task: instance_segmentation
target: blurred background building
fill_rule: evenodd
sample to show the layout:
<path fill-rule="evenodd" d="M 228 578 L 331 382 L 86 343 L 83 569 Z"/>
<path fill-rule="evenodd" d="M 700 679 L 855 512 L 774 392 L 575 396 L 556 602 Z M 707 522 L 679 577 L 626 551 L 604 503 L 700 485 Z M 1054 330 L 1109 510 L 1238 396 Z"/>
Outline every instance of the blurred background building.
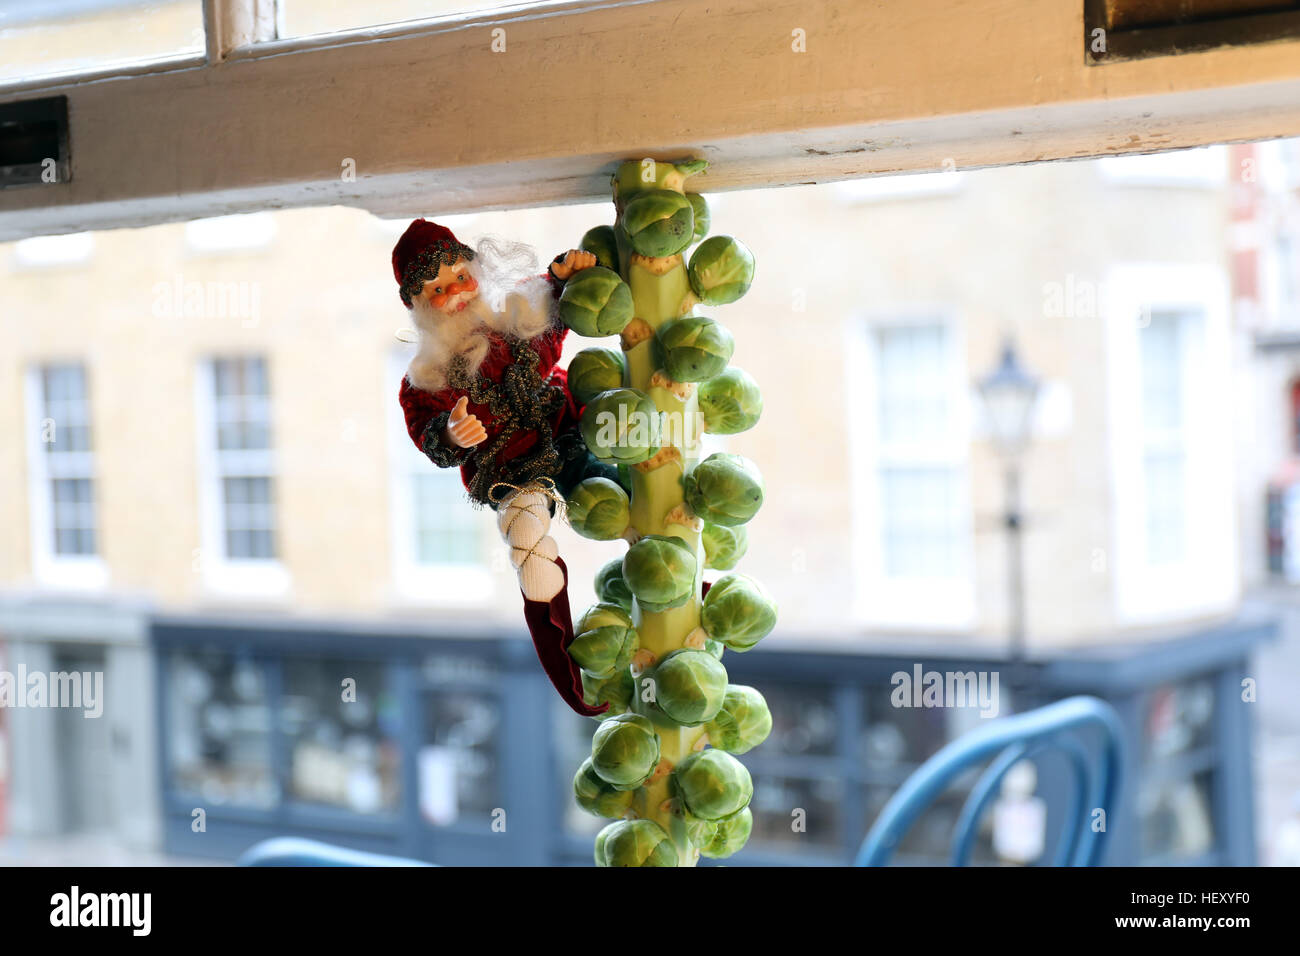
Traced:
<path fill-rule="evenodd" d="M 1008 583 L 1002 466 L 974 388 L 1009 342 L 1041 382 L 1023 462 L 1024 634 L 1030 676 L 1003 687 L 1002 711 L 1082 690 L 1116 702 L 1129 728 L 1132 786 L 1114 853 L 1131 862 L 1264 862 L 1300 788 L 1300 717 L 1275 703 L 1298 671 L 1288 585 L 1300 576 L 1300 425 L 1300 149 L 1285 143 L 710 196 L 715 231 L 741 236 L 760 262 L 754 289 L 723 317 L 737 338 L 735 361 L 762 384 L 767 407 L 757 428 L 718 444 L 757 460 L 771 489 L 742 567 L 768 584 L 783 610 L 778 629 L 755 654 L 727 656 L 732 675 L 767 694 L 777 726 L 754 754 L 756 837 L 736 862 L 844 862 L 889 794 L 917 763 L 980 718 L 969 710 L 893 708 L 889 675 L 900 669 L 1004 669 L 1017 601 Z M 134 230 L 29 239 L 0 248 L 0 525 L 0 639 L 8 671 L 104 671 L 106 707 L 99 721 L 55 709 L 0 708 L 2 856 L 19 861 L 93 843 L 104 851 L 229 859 L 260 837 L 287 831 L 451 862 L 583 862 L 596 826 L 566 796 L 592 728 L 553 699 L 521 630 L 520 600 L 489 515 L 465 507 L 457 479 L 421 458 L 404 434 L 395 392 L 411 349 L 395 336 L 406 323 L 387 257 L 404 224 L 334 207 L 265 213 Z M 441 217 L 435 195 L 424 210 L 467 240 L 494 233 L 531 242 L 544 261 L 613 216 L 600 205 Z M 561 530 L 576 609 L 593 599 L 589 577 L 618 551 Z M 957 797 L 913 836 L 912 859 L 942 859 Z M 1257 704 L 1243 700 L 1243 681 L 1257 682 L 1264 732 L 1258 763 L 1250 751 Z M 1250 660 L 1282 621 L 1271 669 Z"/>

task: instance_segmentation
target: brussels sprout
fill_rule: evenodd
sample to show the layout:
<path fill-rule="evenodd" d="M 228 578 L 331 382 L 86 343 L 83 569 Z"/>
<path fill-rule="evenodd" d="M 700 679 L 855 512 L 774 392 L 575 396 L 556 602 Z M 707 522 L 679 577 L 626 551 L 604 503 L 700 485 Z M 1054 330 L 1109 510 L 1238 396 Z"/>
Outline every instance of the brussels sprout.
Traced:
<path fill-rule="evenodd" d="M 718 659 L 705 650 L 681 649 L 668 654 L 654 669 L 655 702 L 661 711 L 675 722 L 685 726 L 696 726 L 713 718 L 721 708 L 727 688 L 727 672 Z"/>
<path fill-rule="evenodd" d="M 658 452 L 660 440 L 658 411 L 653 401 L 641 391 L 628 388 L 619 388 L 597 394 L 584 408 L 580 422 L 580 430 L 587 447 L 597 459 L 609 462 L 635 464 L 646 460 Z"/>
<path fill-rule="evenodd" d="M 610 349 L 594 347 L 580 351 L 569 363 L 567 374 L 570 391 L 579 405 L 585 405 L 599 393 L 621 387 L 625 363 L 620 353 Z"/>
<path fill-rule="evenodd" d="M 634 682 L 629 670 L 623 669 L 607 679 L 596 678 L 584 672 L 581 676 L 584 702 L 591 707 L 598 707 L 605 703 L 609 703 L 609 709 L 595 719 L 607 721 L 627 712 L 635 690 Z"/>
<path fill-rule="evenodd" d="M 698 843 L 692 836 L 692 841 L 699 849 L 702 856 L 713 858 L 724 858 L 732 855 L 742 849 L 750 836 L 753 824 L 752 813 L 748 806 L 739 811 L 714 823 L 708 839 Z M 706 835 L 702 830 L 700 836 Z"/>
<path fill-rule="evenodd" d="M 617 273 L 607 268 L 596 266 L 577 272 L 566 282 L 559 301 L 559 313 L 562 323 L 580 335 L 590 337 L 613 335 L 622 332 L 633 316 L 633 303 L 630 289 Z"/>
<path fill-rule="evenodd" d="M 614 604 L 598 604 L 585 611 L 574 629 L 576 636 L 566 650 L 584 671 L 599 679 L 607 679 L 614 676 L 617 670 L 627 667 L 640 643 L 629 612 Z"/>
<path fill-rule="evenodd" d="M 732 573 L 713 583 L 701 606 L 701 625 L 710 637 L 737 651 L 748 651 L 774 628 L 777 618 L 777 605 L 759 582 L 747 575 Z"/>
<path fill-rule="evenodd" d="M 632 790 L 637 788 L 652 774 L 660 760 L 660 742 L 652 723 L 647 717 L 631 713 L 624 713 L 601 723 L 593 736 L 591 757 L 593 770 L 601 779 L 619 789 Z"/>
<path fill-rule="evenodd" d="M 616 206 L 620 207 L 638 193 L 648 189 L 675 189 L 684 185 L 685 179 L 707 168 L 707 161 L 698 159 L 676 162 L 655 161 L 650 159 L 639 159 L 622 162 L 611 178 L 613 196 Z"/>
<path fill-rule="evenodd" d="M 636 193 L 623 208 L 620 221 L 635 251 L 647 257 L 664 257 L 680 253 L 689 246 L 693 239 L 694 217 L 692 204 L 682 193 L 669 189 L 651 189 Z"/>
<path fill-rule="evenodd" d="M 734 349 L 734 338 L 722 324 L 711 318 L 701 316 L 690 315 L 665 322 L 657 331 L 655 343 L 657 359 L 672 380 L 680 382 L 701 382 L 716 376 L 726 368 Z"/>
<path fill-rule="evenodd" d="M 696 847 L 707 845 L 714 839 L 719 821 L 700 819 L 686 816 L 686 831 L 688 840 Z"/>
<path fill-rule="evenodd" d="M 604 852 L 605 865 L 612 867 L 675 867 L 678 862 L 677 852 L 668 834 L 655 821 L 639 819 L 618 822 L 607 828 L 607 834 L 601 845 Z"/>
<path fill-rule="evenodd" d="M 593 852 L 594 862 L 597 867 L 604 867 L 608 866 L 607 860 L 605 854 L 605 844 L 609 834 L 614 829 L 620 824 L 617 823 L 611 823 L 602 828 L 595 837 Z"/>
<path fill-rule="evenodd" d="M 651 611 L 659 611 L 679 606 L 687 601 L 693 593 L 697 564 L 694 552 L 682 539 L 671 536 L 648 535 L 640 539 L 627 550 L 622 561 L 622 569 L 624 580 L 642 608 Z"/>
<path fill-rule="evenodd" d="M 765 700 L 761 694 L 752 687 L 732 684 L 727 687 L 721 710 L 705 725 L 710 745 L 734 754 L 742 754 L 761 744 L 769 736 L 772 726 L 772 718 Z"/>
<path fill-rule="evenodd" d="M 582 536 L 596 540 L 611 540 L 620 538 L 630 523 L 629 499 L 625 490 L 614 481 L 603 477 L 591 477 L 583 480 L 572 491 L 567 501 L 568 522 Z"/>
<path fill-rule="evenodd" d="M 618 259 L 617 246 L 613 227 L 606 225 L 594 227 L 586 232 L 579 244 L 579 249 L 596 255 L 598 266 L 614 271 L 618 270 Z"/>
<path fill-rule="evenodd" d="M 731 527 L 705 523 L 702 533 L 702 540 L 705 557 L 705 567 L 717 570 L 732 570 L 747 551 L 747 530 L 743 525 Z"/>
<path fill-rule="evenodd" d="M 755 262 L 753 255 L 744 244 L 730 236 L 719 235 L 710 238 L 701 243 L 691 257 L 688 272 L 691 286 L 697 297 L 707 305 L 720 305 L 735 301 L 747 292 L 754 278 Z"/>
<path fill-rule="evenodd" d="M 716 640 L 706 638 L 704 650 L 720 661 L 723 657 L 725 646 Z"/>
<path fill-rule="evenodd" d="M 631 790 L 618 790 L 600 778 L 593 769 L 591 758 L 587 757 L 574 775 L 573 784 L 575 800 L 581 808 L 597 816 L 618 819 L 630 808 L 635 797 L 635 792 Z"/>
<path fill-rule="evenodd" d="M 732 366 L 702 384 L 698 393 L 699 408 L 704 420 L 705 430 L 715 434 L 735 434 L 752 428 L 759 420 L 763 407 L 763 400 L 758 386 L 754 379 L 741 369 Z"/>
<path fill-rule="evenodd" d="M 622 576 L 622 558 L 617 558 L 604 565 L 596 575 L 594 587 L 597 596 L 601 602 L 618 605 L 630 613 L 632 609 L 632 594 Z"/>
<path fill-rule="evenodd" d="M 687 193 L 687 198 L 692 206 L 694 216 L 692 240 L 697 241 L 707 235 L 710 223 L 710 212 L 706 201 L 702 195 L 695 193 Z"/>
<path fill-rule="evenodd" d="M 743 524 L 751 519 L 760 508 L 764 495 L 764 482 L 754 463 L 740 455 L 725 453 L 714 453 L 699 464 L 684 480 L 685 499 L 694 513 L 708 523 L 730 527 Z"/>
<path fill-rule="evenodd" d="M 738 812 L 748 804 L 753 792 L 752 780 L 748 771 L 734 756 L 715 748 L 708 748 L 690 755 L 675 767 L 672 777 L 672 787 L 692 816 L 707 820 L 719 820 Z"/>

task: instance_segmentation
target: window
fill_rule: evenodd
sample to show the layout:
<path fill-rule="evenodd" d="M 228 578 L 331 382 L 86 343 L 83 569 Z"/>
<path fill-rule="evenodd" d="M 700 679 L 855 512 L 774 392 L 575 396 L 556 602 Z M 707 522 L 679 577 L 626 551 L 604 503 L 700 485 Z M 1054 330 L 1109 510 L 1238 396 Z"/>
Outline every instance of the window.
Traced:
<path fill-rule="evenodd" d="M 463 506 L 464 490 L 458 470 L 430 468 L 427 464 L 423 471 L 418 471 L 410 476 L 413 487 L 414 508 L 412 533 L 415 539 L 415 561 L 422 566 L 452 565 L 459 566 L 475 566 L 483 561 L 483 540 L 472 510 Z"/>
<path fill-rule="evenodd" d="M 267 664 L 262 660 L 217 649 L 172 650 L 166 658 L 167 754 L 170 786 L 188 797 L 201 799 L 214 805 L 275 806 L 282 795 L 272 765 L 272 722 L 267 683 Z"/>
<path fill-rule="evenodd" d="M 398 809 L 400 794 L 400 748 L 397 740 L 398 718 L 390 671 L 382 663 L 331 659 L 289 659 L 284 662 L 284 690 L 282 724 L 290 764 L 288 794 L 293 800 L 366 814 L 393 813 Z"/>
<path fill-rule="evenodd" d="M 1222 270 L 1212 265 L 1139 264 L 1114 267 L 1103 283 L 1107 337 L 1114 558 L 1111 565 L 1117 617 L 1123 623 L 1140 624 L 1162 620 L 1170 613 L 1217 612 L 1233 607 L 1238 591 L 1236 519 L 1234 510 L 1233 409 L 1227 282 Z"/>
<path fill-rule="evenodd" d="M 1146 516 L 1145 543 L 1147 564 L 1155 566 L 1177 562 L 1185 556 L 1187 515 L 1186 508 L 1185 388 L 1183 362 L 1184 347 L 1183 342 L 1185 315 L 1172 312 L 1152 314 L 1148 325 L 1139 333 L 1141 372 L 1141 407 L 1144 487 Z"/>
<path fill-rule="evenodd" d="M 266 360 L 260 357 L 216 358 L 202 365 L 199 411 L 202 495 L 204 533 L 203 564 L 217 590 L 280 592 L 288 584 L 277 560 L 279 552 L 275 502 L 275 486 L 269 378 Z"/>
<path fill-rule="evenodd" d="M 943 458 L 952 418 L 951 398 L 943 378 L 947 369 L 947 329 L 941 325 L 921 325 L 876 330 L 879 366 L 880 506 L 882 518 L 885 574 L 892 577 L 951 576 L 958 571 L 961 515 L 958 509 L 960 469 Z"/>
<path fill-rule="evenodd" d="M 867 615 L 880 624 L 965 627 L 973 620 L 974 608 L 970 574 L 971 525 L 966 461 L 968 450 L 968 398 L 959 383 L 967 378 L 955 326 L 947 320 L 922 316 L 910 322 L 891 321 L 870 326 L 862 342 L 851 342 L 849 381 L 864 383 L 852 390 L 849 420 L 853 422 L 856 543 L 862 572 L 859 602 Z"/>
<path fill-rule="evenodd" d="M 0 7 L 0 82 L 73 71 L 113 67 L 168 56 L 200 53 L 204 46 L 201 0 L 17 0 Z"/>
<path fill-rule="evenodd" d="M 423 819 L 434 826 L 459 825 L 484 828 L 491 823 L 494 810 L 502 805 L 504 785 L 500 748 L 502 712 L 499 700 L 492 695 L 480 692 L 439 687 L 428 691 L 424 697 L 424 719 L 422 743 L 417 754 L 420 812 Z"/>
<path fill-rule="evenodd" d="M 94 457 L 86 372 L 84 366 L 75 363 L 51 364 L 34 369 L 29 382 L 31 506 L 34 570 L 37 578 L 51 584 L 97 586 L 104 582 L 104 571 L 99 559 L 98 525 L 95 498 Z"/>
<path fill-rule="evenodd" d="M 506 6 L 520 4 L 521 0 L 363 0 L 279 0 L 280 24 L 278 34 L 283 38 L 313 35 L 457 14 L 471 14 Z"/>
<path fill-rule="evenodd" d="M 384 410 L 390 424 L 391 521 L 396 589 L 401 597 L 426 602 L 480 604 L 491 598 L 494 577 L 489 566 L 489 544 L 496 532 L 480 511 L 469 506 L 458 468 L 440 469 L 421 453 L 410 440 L 396 395 L 410 356 L 404 351 L 392 353 L 383 385 Z"/>
<path fill-rule="evenodd" d="M 269 456 L 271 445 L 267 376 L 264 359 L 221 359 L 214 362 L 216 444 L 222 495 L 225 555 L 232 559 L 269 559 L 275 556 L 275 531 Z"/>

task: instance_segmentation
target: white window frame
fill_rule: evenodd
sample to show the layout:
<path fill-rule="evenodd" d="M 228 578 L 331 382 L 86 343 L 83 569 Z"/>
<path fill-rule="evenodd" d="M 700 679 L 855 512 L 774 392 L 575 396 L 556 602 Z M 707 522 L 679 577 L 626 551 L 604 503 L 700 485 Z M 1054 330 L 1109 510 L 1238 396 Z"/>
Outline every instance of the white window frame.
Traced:
<path fill-rule="evenodd" d="M 398 399 L 399 387 L 413 353 L 409 350 L 392 349 L 386 362 L 382 394 L 388 444 L 389 509 L 393 596 L 397 603 L 410 605 L 481 609 L 497 595 L 501 576 L 493 571 L 505 572 L 507 561 L 486 561 L 480 564 L 428 564 L 418 561 L 414 518 L 415 498 L 413 476 L 418 465 L 436 470 L 436 465 L 419 453 L 410 439 Z M 471 507 L 468 501 L 452 503 L 467 510 Z M 498 553 L 504 558 L 506 547 L 501 542 Z"/>
<path fill-rule="evenodd" d="M 974 531 L 969 472 L 972 413 L 969 388 L 964 324 L 951 306 L 910 306 L 856 315 L 846 326 L 846 424 L 850 438 L 853 618 L 864 626 L 909 629 L 968 631 L 977 625 L 977 604 L 974 569 Z M 950 367 L 944 376 L 953 412 L 949 444 L 935 460 L 960 469 L 960 509 L 966 516 L 961 561 L 966 573 L 949 577 L 891 577 L 884 573 L 883 526 L 879 516 L 880 489 L 879 385 L 879 360 L 875 334 L 879 328 L 925 323 L 943 325 L 951 339 Z"/>
<path fill-rule="evenodd" d="M 57 553 L 54 540 L 52 491 L 47 450 L 41 440 L 46 411 L 41 373 L 47 366 L 58 364 L 80 364 L 86 374 L 88 417 L 93 421 L 94 411 L 89 392 L 90 384 L 89 371 L 84 361 L 52 359 L 36 362 L 27 368 L 24 380 L 27 435 L 29 518 L 33 578 L 40 585 L 60 590 L 99 591 L 107 587 L 109 580 L 108 567 L 103 557 L 103 533 L 100 508 L 96 507 L 96 555 L 67 555 Z M 92 425 L 92 448 L 86 454 L 89 459 L 88 474 L 97 504 L 100 492 L 96 472 L 94 439 L 96 434 Z"/>
<path fill-rule="evenodd" d="M 200 536 L 198 565 L 204 589 L 216 596 L 259 599 L 280 599 L 289 597 L 291 590 L 291 575 L 281 556 L 270 559 L 230 558 L 226 552 L 226 542 L 222 474 L 218 464 L 215 394 L 214 361 L 241 355 L 203 355 L 198 359 L 195 377 L 195 395 Z M 266 473 L 274 482 L 277 496 L 282 493 L 276 461 L 275 443 L 280 431 L 272 426 L 272 449 L 267 452 Z M 276 551 L 283 555 L 284 542 L 282 512 L 276 502 Z"/>
<path fill-rule="evenodd" d="M 67 95 L 76 173 L 52 202 L 43 186 L 0 194 L 0 241 L 35 234 L 122 227 L 289 206 L 350 204 L 392 217 L 427 203 L 432 183 L 443 213 L 608 199 L 609 167 L 635 143 L 654 143 L 659 156 L 704 154 L 714 165 L 695 186 L 708 191 L 940 169 L 949 161 L 972 168 L 1300 134 L 1300 40 L 1093 66 L 1079 55 L 1079 10 L 1058 0 L 1030 0 L 1034 13 L 991 33 L 987 24 L 1006 18 L 997 0 L 874 5 L 833 0 L 829 11 L 788 0 L 734 0 L 718 16 L 700 16 L 699 0 L 558 0 L 278 41 L 271 0 L 204 0 L 206 54 L 0 85 L 0 100 Z M 772 42 L 743 44 L 745 61 L 689 56 L 674 64 L 679 88 L 708 90 L 684 125 L 677 102 L 661 97 L 640 110 L 607 111 L 598 123 L 534 121 L 554 109 L 553 89 L 597 87 L 611 104 L 640 97 L 645 76 L 663 70 L 662 50 L 677 48 L 686 29 L 696 48 L 735 52 L 738 33 Z M 428 110 L 428 89 L 438 89 L 444 102 L 476 102 L 485 70 L 511 109 L 497 121 L 480 120 L 470 137 L 444 137 L 436 124 L 393 121 Z M 358 149 L 354 157 L 309 147 L 342 116 Z M 1032 43 L 1036 65 L 989 80 L 990 65 L 1017 62 Z M 212 136 L 213 117 L 238 126 L 238 135 Z M 378 87 L 387 91 L 382 108 L 360 109 Z M 508 53 L 493 53 L 493 39 L 505 39 Z M 576 55 L 556 60 L 556 47 L 569 47 Z"/>
<path fill-rule="evenodd" d="M 1108 422 L 1114 554 L 1111 566 L 1116 621 L 1125 625 L 1156 624 L 1202 614 L 1227 612 L 1236 606 L 1241 591 L 1235 507 L 1232 350 L 1228 280 L 1219 264 L 1146 263 L 1117 266 L 1108 271 L 1103 288 L 1107 364 Z M 1153 566 L 1147 563 L 1146 533 L 1147 523 L 1141 409 L 1140 318 L 1157 310 L 1189 310 L 1201 315 L 1199 333 L 1184 337 L 1185 404 L 1187 473 L 1185 549 L 1183 561 Z"/>

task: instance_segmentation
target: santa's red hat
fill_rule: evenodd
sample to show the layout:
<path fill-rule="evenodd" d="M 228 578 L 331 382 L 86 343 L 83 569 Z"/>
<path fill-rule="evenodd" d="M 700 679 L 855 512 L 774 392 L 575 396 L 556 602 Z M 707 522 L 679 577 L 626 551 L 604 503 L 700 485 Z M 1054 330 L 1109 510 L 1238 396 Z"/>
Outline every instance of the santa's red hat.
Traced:
<path fill-rule="evenodd" d="M 442 266 L 474 258 L 474 250 L 460 242 L 448 228 L 421 218 L 413 221 L 395 245 L 392 255 L 394 275 L 400 287 L 400 297 L 409 309 L 412 305 L 412 298 L 422 291 L 424 282 L 434 278 Z"/>

